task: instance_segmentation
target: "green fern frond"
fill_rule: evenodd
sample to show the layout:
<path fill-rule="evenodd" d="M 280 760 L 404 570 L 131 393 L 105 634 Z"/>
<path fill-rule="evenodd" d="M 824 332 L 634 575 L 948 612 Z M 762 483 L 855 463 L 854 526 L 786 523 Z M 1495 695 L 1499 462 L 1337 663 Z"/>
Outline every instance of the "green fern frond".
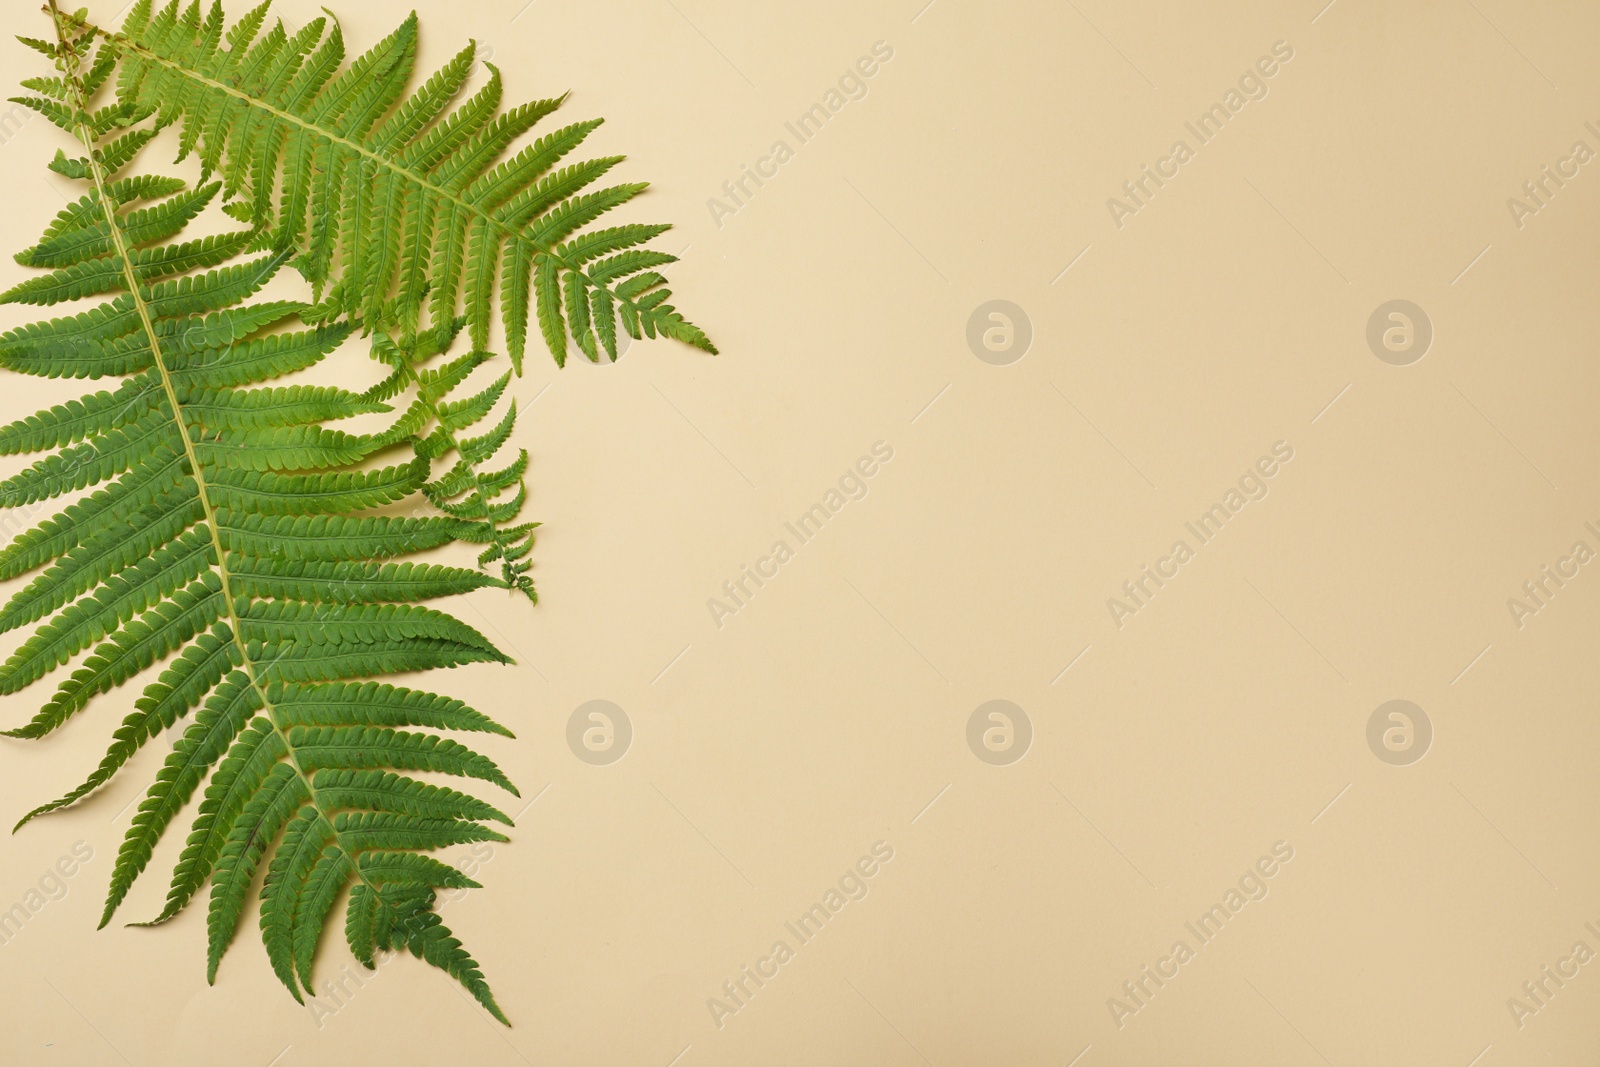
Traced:
<path fill-rule="evenodd" d="M 506 840 L 485 823 L 510 821 L 483 800 L 411 777 L 416 772 L 454 775 L 517 791 L 490 758 L 431 730 L 509 733 L 460 701 L 374 681 L 374 676 L 509 659 L 477 630 L 422 601 L 506 582 L 473 571 L 398 558 L 454 540 L 481 541 L 481 515 L 405 518 L 365 513 L 424 493 L 430 460 L 414 443 L 409 458 L 384 466 L 373 462 L 411 442 L 404 414 L 380 433 L 347 433 L 323 423 L 390 410 L 383 400 L 325 386 L 268 384 L 319 362 L 354 328 L 348 320 L 293 328 L 305 304 L 250 301 L 292 254 L 269 244 L 259 258 L 238 263 L 257 233 L 174 243 L 227 182 L 186 190 L 175 180 L 110 177 L 131 159 L 127 129 L 138 107 L 90 108 L 92 89 L 108 78 L 115 40 L 86 63 L 93 31 L 53 9 L 61 78 L 36 80 L 34 106 L 69 127 L 87 153 L 64 167 L 91 184 L 89 194 L 63 211 L 20 261 L 50 271 L 9 290 L 6 300 L 90 306 L 0 335 L 0 367 L 37 376 L 121 380 L 0 428 L 0 452 L 40 457 L 0 485 L 0 506 L 29 506 L 87 488 L 88 493 L 18 536 L 0 555 L 0 575 L 38 574 L 0 610 L 0 630 L 39 625 L 0 667 L 0 693 L 21 692 L 85 655 L 30 722 L 7 733 L 38 738 L 159 662 L 165 664 L 116 731 L 105 757 L 80 785 L 21 820 L 70 805 L 108 782 L 150 739 L 187 718 L 187 726 L 141 801 L 115 860 L 101 926 L 111 919 L 189 801 L 202 797 L 156 924 L 172 918 L 209 884 L 208 977 L 213 979 L 264 866 L 259 925 L 273 969 L 298 1000 L 309 986 L 325 919 L 348 887 L 347 935 L 358 957 L 371 963 L 375 949 L 399 944 L 453 976 L 504 1022 L 478 966 L 431 911 L 434 890 L 471 881 L 425 852 L 465 842 Z M 224 41 L 220 11 L 202 21 L 195 6 L 180 22 L 205 50 Z M 234 27 L 227 40 L 239 50 L 258 34 L 265 11 Z M 464 425 L 481 403 L 438 406 L 440 424 Z M 192 136 L 186 144 L 206 158 L 217 142 Z"/>
<path fill-rule="evenodd" d="M 254 8 L 224 35 L 222 10 L 138 0 L 119 32 L 104 35 L 119 50 L 118 91 L 126 116 L 156 112 L 159 123 L 180 125 L 180 157 L 195 152 L 207 174 L 218 174 L 227 195 L 247 198 L 237 214 L 270 231 L 262 245 L 296 249 L 295 266 L 341 310 L 374 322 L 392 296 L 405 308 L 419 308 L 426 293 L 435 325 L 452 321 L 462 305 L 474 348 L 483 349 L 498 309 L 513 366 L 520 373 L 531 315 L 558 365 L 565 361 L 569 340 L 592 361 L 603 351 L 615 359 L 617 322 L 632 337 L 664 335 L 714 353 L 710 339 L 669 304 L 664 278 L 652 269 L 675 260 L 670 254 L 641 248 L 667 227 L 635 224 L 592 230 L 593 224 L 646 189 L 642 182 L 594 187 L 622 158 L 613 156 L 562 165 L 600 123 L 584 120 L 550 132 L 506 157 L 518 139 L 562 104 L 565 96 L 501 110 L 502 77 L 491 63 L 489 84 L 447 114 L 473 66 L 475 47 L 470 44 L 407 96 L 419 36 L 415 15 L 347 66 L 341 27 L 320 17 L 292 36 L 277 22 L 264 34 L 265 7 Z"/>

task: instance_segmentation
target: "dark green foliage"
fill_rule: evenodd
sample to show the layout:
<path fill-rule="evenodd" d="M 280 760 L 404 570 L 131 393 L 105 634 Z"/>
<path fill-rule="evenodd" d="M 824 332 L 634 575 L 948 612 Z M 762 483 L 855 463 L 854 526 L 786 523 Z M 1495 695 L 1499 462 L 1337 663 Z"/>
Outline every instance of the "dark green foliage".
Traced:
<path fill-rule="evenodd" d="M 466 375 L 422 367 L 460 327 L 377 340 L 401 388 L 359 394 L 328 386 L 272 383 L 315 366 L 359 325 L 302 304 L 254 299 L 286 262 L 315 263 L 292 226 L 260 226 L 214 238 L 182 239 L 183 229 L 238 182 L 232 174 L 191 191 L 171 177 L 118 177 L 153 131 L 150 109 L 128 102 L 95 109 L 89 101 L 116 69 L 120 42 L 56 12 L 57 42 L 38 46 L 57 61 L 58 77 L 30 78 L 25 103 L 72 133 L 86 154 L 58 157 L 53 169 L 89 187 L 17 261 L 45 272 L 9 289 L 0 300 L 62 307 L 61 315 L 0 334 L 0 368 L 44 377 L 92 379 L 93 391 L 0 427 L 0 453 L 39 457 L 0 485 L 0 506 L 29 508 L 88 491 L 0 550 L 0 576 L 35 575 L 0 611 L 0 630 L 38 625 L 0 669 L 0 693 L 18 693 L 78 662 L 31 721 L 8 733 L 32 739 L 54 731 L 97 698 L 162 663 L 84 783 L 21 821 L 73 803 L 106 783 L 155 735 L 188 722 L 138 808 L 115 862 L 102 925 L 113 917 L 165 832 L 196 799 L 199 806 L 156 924 L 173 917 L 209 884 L 209 976 L 236 932 L 259 874 L 262 936 L 275 971 L 297 998 L 310 986 L 314 954 L 328 915 L 348 890 L 345 930 L 358 959 L 402 946 L 455 977 L 504 1022 L 478 966 L 432 912 L 435 888 L 472 884 L 453 868 L 423 853 L 462 843 L 506 840 L 485 823 L 510 820 L 478 798 L 410 777 L 415 771 L 456 775 L 516 791 L 490 759 L 430 730 L 509 733 L 460 701 L 370 680 L 375 676 L 507 659 L 478 631 L 423 601 L 493 585 L 532 592 L 523 561 L 532 536 L 516 522 L 525 456 L 494 472 L 479 473 L 509 437 L 511 414 L 477 438 L 457 436 L 492 413 L 504 382 L 460 401 L 446 396 Z M 486 545 L 504 577 L 403 558 L 458 539 Z M 387 412 L 388 428 L 359 434 L 326 423 Z M 444 513 L 419 519 L 372 513 L 407 500 Z M 241 50 L 261 26 L 258 13 L 231 33 Z M 402 387 L 418 395 L 401 414 L 390 410 Z M 183 129 L 184 147 L 220 149 Z M 221 34 L 220 11 L 194 30 Z M 363 214 L 360 233 L 384 222 Z"/>

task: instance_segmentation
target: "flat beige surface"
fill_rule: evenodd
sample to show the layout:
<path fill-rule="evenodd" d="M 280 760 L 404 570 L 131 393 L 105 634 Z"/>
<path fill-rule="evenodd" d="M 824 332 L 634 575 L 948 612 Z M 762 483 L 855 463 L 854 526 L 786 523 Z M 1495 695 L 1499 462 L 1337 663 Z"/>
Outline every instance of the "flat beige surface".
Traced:
<path fill-rule="evenodd" d="M 324 946 L 319 973 L 345 987 L 301 1008 L 277 985 L 249 928 L 207 987 L 201 907 L 162 929 L 95 928 L 112 855 L 165 750 L 157 743 L 98 797 L 5 840 L 0 908 L 53 895 L 0 951 L 0 1062 L 31 1065 L 724 1064 L 1380 1065 L 1582 1067 L 1599 1061 L 1600 950 L 1600 728 L 1595 713 L 1600 566 L 1572 556 L 1600 550 L 1596 283 L 1600 164 L 1572 156 L 1600 151 L 1595 5 L 1466 0 L 1149 3 L 734 4 L 703 0 L 429 2 L 419 5 L 428 68 L 474 36 L 505 72 L 510 100 L 573 90 L 567 113 L 610 120 L 587 147 L 631 154 L 620 173 L 656 183 L 632 218 L 672 221 L 676 301 L 720 343 L 723 356 L 640 342 L 613 368 L 529 360 L 518 441 L 531 450 L 539 607 L 484 590 L 457 607 L 519 659 L 428 679 L 510 723 L 519 739 L 484 742 L 530 800 L 508 845 L 450 854 L 485 882 L 444 912 L 482 964 L 515 1028 L 496 1026 L 436 970 L 398 959 L 360 985 L 337 934 Z M 7 818 L 79 781 L 136 695 L 128 688 L 44 743 L 0 745 Z M 65 192 L 43 168 L 65 137 L 38 118 L 4 130 L 4 248 L 31 242 Z M 635 736 L 623 760 L 592 767 L 568 750 L 567 718 L 592 698 L 625 708 Z M 1420 306 L 1434 333 L 1423 359 L 1394 366 L 1368 348 L 1367 319 L 1391 299 Z M 1426 758 L 1400 766 L 1368 747 L 1368 718 L 1390 699 L 1414 701 L 1432 726 Z M 1032 746 L 1008 766 L 981 761 L 966 739 L 975 708 L 999 698 L 1024 709 Z M 969 317 L 994 298 L 1024 309 L 1032 346 L 1008 366 L 981 361 L 967 343 Z M 882 461 L 807 544 L 787 529 L 877 447 Z M 153 914 L 182 840 L 173 830 L 122 914 Z M 351 44 L 364 49 L 399 19 L 382 4 L 339 4 Z M 1578 573 L 1519 621 L 1507 603 L 1548 566 Z M 748 567 L 777 568 L 733 613 L 707 606 Z M 73 392 L 7 378 L 8 418 Z M 1239 110 L 1204 144 L 1189 127 L 1233 89 Z M 1539 207 L 1521 189 L 1547 166 L 1577 171 Z M 830 102 L 837 112 L 804 144 L 786 124 Z M 785 925 L 829 902 L 840 907 L 807 942 Z M 0 18 L 6 32 L 49 32 L 30 3 Z M 7 43 L 8 81 L 40 71 L 39 56 Z M 61 884 L 44 876 L 77 843 L 93 856 Z M 1240 504 L 1207 544 L 1184 524 Z M 1170 175 L 1135 202 L 1122 191 L 1148 165 Z M 331 361 L 354 383 L 371 370 L 356 347 Z M 1191 928 L 1216 905 L 1226 924 L 1206 941 Z M 32 693 L 0 706 L 8 725 L 35 710 Z M 281 0 L 290 23 L 315 17 L 313 0 Z M 871 78 L 840 80 L 877 47 Z M 770 175 L 728 198 L 747 165 Z"/>

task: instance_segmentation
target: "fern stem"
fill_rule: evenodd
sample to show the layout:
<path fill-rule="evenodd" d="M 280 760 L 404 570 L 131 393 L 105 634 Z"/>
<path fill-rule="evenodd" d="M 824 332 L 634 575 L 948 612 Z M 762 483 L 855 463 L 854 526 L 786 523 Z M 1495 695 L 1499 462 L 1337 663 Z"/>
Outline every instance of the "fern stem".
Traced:
<path fill-rule="evenodd" d="M 209 498 L 204 470 L 183 418 L 182 409 L 173 380 L 162 354 L 159 337 L 117 215 L 115 205 L 107 191 L 106 176 L 92 132 L 85 119 L 89 112 L 80 71 L 81 58 L 68 34 L 56 0 L 48 0 L 48 7 L 54 23 L 61 52 L 64 79 L 70 89 L 77 114 L 75 123 L 78 139 L 84 145 L 97 200 L 106 219 L 116 255 L 121 262 L 124 279 L 150 345 L 153 365 L 157 370 L 192 473 L 216 561 L 225 618 L 246 674 L 275 733 L 283 743 L 290 764 L 304 783 L 311 805 L 328 827 L 356 878 L 375 892 L 377 888 L 367 881 L 356 861 L 356 851 L 348 848 L 335 828 L 331 810 L 320 801 L 310 773 L 303 767 L 251 658 L 231 590 L 229 570 L 214 507 Z"/>
<path fill-rule="evenodd" d="M 561 254 L 554 246 L 547 246 L 528 237 L 526 233 L 506 224 L 445 187 L 352 139 L 336 134 L 231 86 L 184 67 L 140 45 L 125 34 L 91 26 L 91 30 L 126 50 L 195 82 L 272 115 L 275 119 L 316 135 L 359 155 L 385 170 L 391 171 L 430 193 L 450 202 L 471 216 L 482 220 L 498 232 L 531 248 L 533 252 L 551 259 L 567 272 L 580 278 L 585 286 L 606 291 L 615 300 L 641 314 L 637 301 L 620 295 L 613 289 L 593 279 L 582 267 Z"/>

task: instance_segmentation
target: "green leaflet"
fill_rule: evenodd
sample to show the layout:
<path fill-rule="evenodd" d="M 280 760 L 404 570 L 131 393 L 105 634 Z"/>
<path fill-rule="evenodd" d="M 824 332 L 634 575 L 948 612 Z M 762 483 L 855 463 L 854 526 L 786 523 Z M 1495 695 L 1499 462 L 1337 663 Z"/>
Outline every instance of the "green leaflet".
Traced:
<path fill-rule="evenodd" d="M 300 302 L 256 298 L 286 263 L 311 255 L 266 226 L 190 240 L 182 231 L 223 197 L 246 194 L 229 213 L 249 225 L 259 192 L 224 164 L 228 137 L 244 150 L 275 134 L 251 112 L 223 115 L 209 96 L 178 84 L 166 118 L 185 114 L 178 144 L 221 178 L 188 190 L 175 178 L 116 176 L 158 130 L 147 107 L 126 100 L 96 108 L 90 98 L 116 73 L 122 46 L 52 8 L 58 74 L 32 79 L 26 103 L 79 138 L 84 156 L 59 155 L 52 169 L 88 186 L 17 260 L 41 272 L 8 289 L 0 301 L 61 306 L 59 314 L 0 335 L 0 366 L 17 373 L 94 382 L 88 393 L 0 427 L 0 453 L 26 456 L 32 464 L 0 483 L 0 507 L 26 508 L 29 526 L 0 553 L 0 577 L 32 577 L 0 610 L 0 631 L 33 627 L 0 669 L 0 693 L 22 693 L 56 676 L 54 694 L 10 736 L 35 739 L 63 726 L 103 695 L 150 672 L 104 756 L 71 791 L 28 812 L 19 823 L 75 803 L 110 782 L 151 738 L 186 721 L 181 736 L 145 791 L 114 862 L 101 926 L 118 913 L 170 829 L 199 798 L 156 924 L 174 917 L 209 885 L 207 974 L 212 979 L 260 884 L 260 930 L 274 971 L 297 998 L 310 987 L 317 949 L 332 909 L 349 890 L 345 927 L 360 958 L 396 943 L 455 978 L 503 1022 L 479 967 L 432 913 L 432 888 L 468 884 L 461 873 L 422 852 L 465 842 L 506 840 L 486 823 L 510 823 L 500 810 L 466 793 L 410 778 L 405 771 L 451 774 L 517 792 L 489 757 L 434 731 L 510 733 L 461 701 L 375 680 L 437 667 L 510 662 L 481 632 L 425 601 L 508 583 L 473 570 L 405 558 L 453 541 L 492 542 L 493 516 L 449 509 L 445 517 L 407 518 L 372 512 L 396 506 L 425 509 L 435 455 L 416 440 L 425 425 L 408 409 L 393 417 L 384 397 L 276 379 L 314 367 L 362 324 Z M 351 138 L 372 135 L 411 68 L 400 46 L 342 73 L 321 27 L 291 37 L 258 10 L 226 33 L 220 10 L 193 6 L 146 22 L 196 70 L 224 72 L 243 88 L 310 104 L 320 88 L 337 89 L 337 106 L 315 106 L 316 120 Z M 375 234 L 362 250 L 347 244 L 342 214 L 319 231 L 347 280 L 398 258 L 399 239 Z M 430 126 L 460 83 L 450 75 L 432 85 L 391 134 L 397 146 Z M 440 426 L 464 429 L 494 409 L 500 391 L 459 400 L 429 394 Z M 388 428 L 352 433 L 326 424 L 355 416 L 382 417 Z M 50 502 L 87 489 L 64 507 Z"/>
<path fill-rule="evenodd" d="M 37 260 L 38 249 L 66 233 L 85 230 L 97 230 L 100 234 L 109 235 L 109 226 L 105 223 L 100 198 L 90 193 L 61 210 L 45 231 L 38 244 L 16 255 L 15 260 L 23 265 L 49 266 L 54 264 Z M 142 175 L 110 183 L 106 189 L 106 197 L 117 209 L 134 202 L 164 197 L 182 190 L 185 184 L 182 180 L 162 176 Z M 106 253 L 111 252 L 107 241 Z"/>
<path fill-rule="evenodd" d="M 467 794 L 384 771 L 345 771 L 319 771 L 314 780 L 320 795 L 326 798 L 330 806 L 396 812 L 438 819 L 494 820 L 511 826 L 510 818 L 486 803 Z"/>
<path fill-rule="evenodd" d="M 180 433 L 167 412 L 153 411 L 130 426 L 120 427 L 38 461 L 31 467 L 0 483 L 0 506 L 16 507 L 54 498 L 113 477 L 149 460 L 178 453 L 182 449 Z"/>
<path fill-rule="evenodd" d="M 106 527 L 59 557 L 57 561 L 0 609 L 0 630 L 10 630 L 54 611 L 128 567 L 165 548 L 202 517 L 203 510 L 192 489 L 179 484 L 147 506 L 127 511 Z"/>
<path fill-rule="evenodd" d="M 257 690 L 246 674 L 236 670 L 218 686 L 173 750 L 139 807 L 117 856 L 111 880 L 111 890 L 99 925 L 106 925 L 151 857 L 156 842 L 213 765 L 222 757 L 261 702 Z"/>
<path fill-rule="evenodd" d="M 475 571 L 437 565 L 346 561 L 268 561 L 240 556 L 234 565 L 235 588 L 245 595 L 266 595 L 270 590 L 308 602 L 361 603 L 415 601 L 462 593 L 498 583 L 494 578 Z"/>
<path fill-rule="evenodd" d="M 267 380 L 312 367 L 342 342 L 352 329 L 348 323 L 323 325 L 311 330 L 247 338 L 260 325 L 274 322 L 300 310 L 294 305 L 280 304 L 241 309 L 245 314 L 207 316 L 202 322 L 184 325 L 181 344 L 175 351 L 171 374 L 174 384 L 183 389 L 208 386 L 213 388 L 232 387 Z"/>
<path fill-rule="evenodd" d="M 128 518 L 148 505 L 157 497 L 182 483 L 185 458 L 180 451 L 159 454 L 134 468 L 108 486 L 67 507 L 59 514 L 22 533 L 0 553 L 0 577 L 14 578 L 94 540 L 97 536 L 113 532 L 125 537 Z"/>
<path fill-rule="evenodd" d="M 157 661 L 175 652 L 217 620 L 225 610 L 216 573 L 211 573 L 158 604 L 114 633 L 109 639 L 100 644 L 75 672 L 59 686 L 54 697 L 24 726 L 6 733 L 20 737 L 38 737 L 59 727 L 97 696 L 121 685 Z"/>
<path fill-rule="evenodd" d="M 81 784 L 58 799 L 33 809 L 17 823 L 18 828 L 36 816 L 71 804 L 108 781 L 133 754 L 160 731 L 169 727 L 215 686 L 232 667 L 237 666 L 236 651 L 225 628 L 213 627 L 210 633 L 202 635 L 183 652 L 137 702 L 136 711 L 125 718 L 101 764 Z"/>
<path fill-rule="evenodd" d="M 504 656 L 467 644 L 446 640 L 415 638 L 403 643 L 386 642 L 357 644 L 280 645 L 276 648 L 277 657 L 261 667 L 262 680 L 268 684 L 282 682 L 327 682 L 420 670 L 459 666 L 474 663 L 506 663 Z M 266 654 L 268 649 L 261 645 L 251 650 Z"/>
<path fill-rule="evenodd" d="M 281 253 L 260 258 L 250 263 L 218 268 L 203 275 L 189 276 L 140 287 L 139 294 L 128 293 L 76 315 L 59 317 L 12 330 L 0 336 L 0 359 L 13 360 L 62 351 L 73 345 L 87 345 L 103 350 L 117 340 L 137 336 L 143 330 L 143 313 L 158 321 L 198 316 L 237 304 L 262 288 L 287 258 Z"/>
<path fill-rule="evenodd" d="M 220 539 L 225 550 L 265 559 L 337 561 L 343 559 L 388 557 L 433 548 L 447 543 L 461 534 L 464 525 L 451 519 L 429 518 L 411 519 L 382 516 L 314 515 L 237 514 L 230 511 L 218 513 Z"/>
<path fill-rule="evenodd" d="M 410 886 L 426 888 L 481 888 L 481 885 L 455 868 L 430 857 L 404 852 L 368 852 L 360 856 L 359 865 L 367 883 L 380 888 L 390 886 Z M 381 942 L 379 947 L 388 948 L 387 944 Z"/>
<path fill-rule="evenodd" d="M 454 643 L 508 661 L 478 631 L 443 612 L 413 604 L 356 604 L 337 602 L 308 603 L 289 601 L 258 600 L 249 602 L 239 613 L 245 641 L 258 641 L 267 647 L 286 646 L 315 648 L 319 646 L 370 645 L 399 649 L 415 638 Z"/>
<path fill-rule="evenodd" d="M 315 952 L 328 916 L 339 893 L 357 875 L 354 863 L 344 845 L 347 836 L 342 835 L 339 842 L 326 844 L 314 867 L 307 875 L 290 921 L 290 936 L 295 975 L 308 992 L 312 991 L 312 977 Z"/>
<path fill-rule="evenodd" d="M 121 257 L 107 254 L 22 283 L 0 295 L 0 303 L 22 303 L 48 305 L 108 292 L 126 290 L 127 284 Z M 230 234 L 209 236 L 181 244 L 142 249 L 133 256 L 136 274 L 142 282 L 215 265 L 227 261 L 247 246 L 251 236 L 247 230 Z"/>
<path fill-rule="evenodd" d="M 73 400 L 0 428 L 0 454 L 37 452 L 76 443 L 93 432 L 104 433 L 141 418 L 160 398 L 159 379 L 146 374 L 130 379 L 114 392 L 101 391 L 78 400 Z"/>
<path fill-rule="evenodd" d="M 328 514 L 375 508 L 403 499 L 420 488 L 427 475 L 427 464 L 419 459 L 371 471 L 340 471 L 303 474 L 290 474 L 221 468 L 217 471 L 212 496 L 217 508 L 240 514 L 259 512 L 293 515 Z"/>
<path fill-rule="evenodd" d="M 347 812 L 335 816 L 334 825 L 343 840 L 360 850 L 383 849 L 432 850 L 475 841 L 509 841 L 507 837 L 478 823 L 454 818 L 432 818 L 403 813 Z"/>
<path fill-rule="evenodd" d="M 353 727 L 293 727 L 288 732 L 289 743 L 295 748 L 299 764 L 306 769 L 367 769 L 375 767 L 388 767 L 398 770 L 427 770 L 489 781 L 516 795 L 520 795 L 493 762 L 448 738 L 381 728 Z"/>
<path fill-rule="evenodd" d="M 350 467 L 365 458 L 373 449 L 374 441 L 324 427 L 303 425 L 281 428 L 239 430 L 225 437 L 206 435 L 194 443 L 200 462 L 214 468 L 228 468 L 244 471 L 296 471 Z"/>
<path fill-rule="evenodd" d="M 341 843 L 335 846 L 335 830 L 315 806 L 307 805 L 287 827 L 271 861 L 261 894 L 260 926 L 273 969 L 298 1001 L 302 1000 L 293 968 L 294 922 L 310 874 L 325 848 L 341 854 L 347 864 L 354 847 Z"/>
<path fill-rule="evenodd" d="M 461 731 L 484 731 L 513 736 L 508 730 L 457 700 L 385 684 L 368 682 L 309 686 L 289 686 L 272 689 L 271 696 L 283 723 L 301 726 L 365 725 L 370 726 L 424 726 Z"/>
<path fill-rule="evenodd" d="M 41 677 L 90 644 L 121 629 L 134 615 L 169 598 L 180 586 L 186 586 L 209 569 L 209 532 L 203 528 L 189 532 L 107 578 L 98 590 L 67 605 L 49 623 L 39 628 L 0 668 L 0 693 L 14 693 Z"/>
<path fill-rule="evenodd" d="M 267 389 L 243 390 L 228 389 L 191 391 L 185 399 L 185 410 L 194 422 L 211 429 L 254 430 L 311 423 L 388 410 L 387 406 L 339 388 L 320 386 L 291 386 Z"/>
<path fill-rule="evenodd" d="M 35 246 L 17 255 L 17 261 L 25 266 L 59 268 L 77 265 L 115 254 L 110 225 L 93 196 L 86 196 L 60 215 Z M 136 178 L 116 185 L 125 187 L 127 198 L 149 199 L 175 193 L 157 206 L 132 212 L 118 218 L 129 245 L 141 245 L 164 240 L 176 234 L 201 212 L 217 191 L 215 184 L 184 192 L 182 181 L 155 177 L 137 185 Z M 121 203 L 126 202 L 108 191 L 108 198 Z"/>
<path fill-rule="evenodd" d="M 267 718 L 256 718 L 232 746 L 210 779 L 197 818 L 174 873 L 166 907 L 149 925 L 159 924 L 172 917 L 188 902 L 214 869 L 237 818 L 251 798 L 260 792 L 287 752 L 281 736 Z"/>
<path fill-rule="evenodd" d="M 267 777 L 251 796 L 230 829 L 224 847 L 216 862 L 208 914 L 208 981 L 214 981 L 221 958 L 231 941 L 245 908 L 251 885 L 261 860 L 275 840 L 284 823 L 310 799 L 310 787 L 303 776 L 288 762 L 276 762 Z"/>
<path fill-rule="evenodd" d="M 376 966 L 374 955 L 375 929 L 380 898 L 366 883 L 355 885 L 352 891 L 346 914 L 346 937 L 353 954 L 357 960 L 370 969 Z"/>
<path fill-rule="evenodd" d="M 374 949 L 388 950 L 402 947 L 453 975 L 502 1023 L 507 1023 L 475 962 L 442 924 L 432 908 L 436 887 L 474 888 L 478 884 L 430 858 L 401 853 L 363 855 L 360 868 L 373 885 L 371 889 L 364 885 L 354 889 L 347 921 L 347 937 L 356 956 L 371 967 Z"/>

